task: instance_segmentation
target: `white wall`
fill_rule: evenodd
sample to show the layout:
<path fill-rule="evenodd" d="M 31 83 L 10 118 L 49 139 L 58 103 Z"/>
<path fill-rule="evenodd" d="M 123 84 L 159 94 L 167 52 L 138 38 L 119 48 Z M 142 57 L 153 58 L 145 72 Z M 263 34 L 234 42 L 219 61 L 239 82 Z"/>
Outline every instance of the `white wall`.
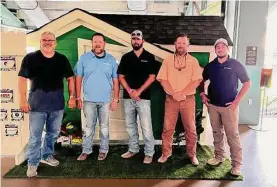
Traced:
<path fill-rule="evenodd" d="M 18 157 L 27 143 L 29 136 L 29 116 L 26 114 L 23 115 L 24 117 L 18 121 L 14 120 L 16 118 L 12 114 L 11 110 L 15 109 L 19 109 L 19 104 L 18 83 L 17 76 L 22 60 L 26 53 L 26 37 L 25 32 L 11 29 L 1 27 L 1 57 L 8 57 L 15 58 L 16 65 L 15 69 L 9 69 L 9 65 L 5 66 L 3 58 L 1 61 L 1 102 L 5 100 L 5 94 L 3 89 L 8 89 L 13 91 L 13 102 L 1 103 L 1 109 L 7 110 L 7 119 L 1 121 L 1 155 L 11 155 L 16 156 L 16 163 L 18 158 Z M 7 130 L 6 125 L 15 125 L 18 129 L 18 134 L 14 136 L 7 136 L 6 130 Z M 12 60 L 8 63 L 11 64 Z M 18 114 L 23 114 L 19 112 Z"/>

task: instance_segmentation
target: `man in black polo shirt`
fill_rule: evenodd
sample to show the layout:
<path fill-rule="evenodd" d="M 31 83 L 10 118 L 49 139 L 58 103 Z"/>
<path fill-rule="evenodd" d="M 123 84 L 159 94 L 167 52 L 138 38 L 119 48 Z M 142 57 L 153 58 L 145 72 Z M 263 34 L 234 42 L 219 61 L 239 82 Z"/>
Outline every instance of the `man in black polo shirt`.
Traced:
<path fill-rule="evenodd" d="M 66 78 L 68 83 L 69 95 L 68 107 L 70 108 L 75 107 L 74 90 L 74 74 L 67 58 L 63 55 L 55 51 L 56 43 L 56 39 L 54 34 L 50 32 L 44 32 L 41 36 L 40 45 L 40 50 L 27 54 L 24 58 L 18 75 L 19 79 L 20 107 L 21 110 L 26 113 L 30 113 L 29 117 L 30 125 L 29 123 L 30 135 L 28 145 L 29 150 L 28 157 L 28 164 L 27 177 L 33 177 L 37 175 L 37 168 L 40 162 L 53 166 L 58 166 L 60 162 L 53 157 L 54 149 L 54 144 L 59 134 L 64 111 L 63 79 Z M 27 84 L 27 79 L 31 80 L 31 89 L 28 102 L 26 98 Z M 46 124 L 46 133 L 43 145 L 41 150 L 41 141 L 44 124 Z"/>
<path fill-rule="evenodd" d="M 122 58 L 118 68 L 119 80 L 124 88 L 124 92 L 123 94 L 125 111 L 126 129 L 129 135 L 129 150 L 125 153 L 120 156 L 123 158 L 130 158 L 139 152 L 139 141 L 137 118 L 138 113 L 144 141 L 145 145 L 144 149 L 145 157 L 143 163 L 147 164 L 151 164 L 153 158 L 155 141 L 153 136 L 151 116 L 150 103 L 150 95 L 149 86 L 154 82 L 156 75 L 157 71 L 157 67 L 155 57 L 143 48 L 144 39 L 141 31 L 135 30 L 131 35 L 131 43 L 134 50 L 122 56 Z"/>
<path fill-rule="evenodd" d="M 215 166 L 221 164 L 225 159 L 225 155 L 224 134 L 226 134 L 227 140 L 230 147 L 232 166 L 231 174 L 236 176 L 240 175 L 240 168 L 242 164 L 242 148 L 240 142 L 238 127 L 238 106 L 243 97 L 244 97 L 250 88 L 251 82 L 244 66 L 235 59 L 229 58 L 228 53 L 228 43 L 226 39 L 220 38 L 215 43 L 215 52 L 217 57 L 204 68 L 203 75 L 203 83 L 200 85 L 202 101 L 207 106 L 213 131 L 215 151 L 215 157 L 209 160 L 207 164 Z M 205 95 L 204 88 L 204 81 L 211 80 L 208 89 L 208 96 Z M 239 92 L 237 91 L 238 87 L 238 79 L 242 82 L 243 86 Z"/>

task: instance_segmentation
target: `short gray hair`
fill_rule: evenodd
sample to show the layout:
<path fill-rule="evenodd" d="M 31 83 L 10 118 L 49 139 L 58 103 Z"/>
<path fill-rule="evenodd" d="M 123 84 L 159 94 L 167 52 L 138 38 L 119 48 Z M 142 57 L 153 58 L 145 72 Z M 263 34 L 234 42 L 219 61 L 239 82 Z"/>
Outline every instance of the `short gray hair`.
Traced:
<path fill-rule="evenodd" d="M 46 31 L 42 33 L 41 36 L 41 37 L 45 34 L 52 35 L 56 41 L 56 37 L 55 34 L 49 31 Z"/>

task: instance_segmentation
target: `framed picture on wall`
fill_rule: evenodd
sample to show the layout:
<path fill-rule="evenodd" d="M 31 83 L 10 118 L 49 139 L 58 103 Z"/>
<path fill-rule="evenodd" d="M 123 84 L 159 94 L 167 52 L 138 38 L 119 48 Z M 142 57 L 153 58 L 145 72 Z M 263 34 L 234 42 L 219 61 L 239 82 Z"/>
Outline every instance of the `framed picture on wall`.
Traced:
<path fill-rule="evenodd" d="M 13 90 L 9 89 L 2 89 L 0 90 L 1 98 L 1 103 L 13 103 Z"/>
<path fill-rule="evenodd" d="M 8 120 L 8 114 L 7 109 L 0 109 L 0 121 L 4 121 Z"/>
<path fill-rule="evenodd" d="M 15 57 L 11 56 L 1 56 L 1 71 L 16 71 L 16 61 Z"/>

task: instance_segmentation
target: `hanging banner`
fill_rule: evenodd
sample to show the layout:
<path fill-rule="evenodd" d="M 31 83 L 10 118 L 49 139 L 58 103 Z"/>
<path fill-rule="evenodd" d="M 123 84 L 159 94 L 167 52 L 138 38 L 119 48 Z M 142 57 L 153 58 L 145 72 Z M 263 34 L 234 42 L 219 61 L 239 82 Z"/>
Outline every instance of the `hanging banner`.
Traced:
<path fill-rule="evenodd" d="M 18 125 L 14 124 L 6 124 L 5 127 L 5 135 L 8 136 L 18 136 Z"/>
<path fill-rule="evenodd" d="M 20 111 L 22 110 L 18 109 L 11 109 L 11 121 L 19 121 L 24 120 L 24 113 Z"/>
<path fill-rule="evenodd" d="M 1 98 L 1 103 L 13 103 L 13 90 L 7 89 L 2 89 L 0 90 Z"/>
<path fill-rule="evenodd" d="M 0 121 L 4 121 L 8 120 L 8 114 L 7 109 L 0 109 Z"/>
<path fill-rule="evenodd" d="M 1 56 L 1 71 L 16 71 L 16 62 L 15 57 L 9 56 Z"/>
<path fill-rule="evenodd" d="M 261 75 L 260 87 L 264 87 L 269 88 L 271 87 L 272 75 L 272 69 L 268 69 L 262 68 Z"/>

